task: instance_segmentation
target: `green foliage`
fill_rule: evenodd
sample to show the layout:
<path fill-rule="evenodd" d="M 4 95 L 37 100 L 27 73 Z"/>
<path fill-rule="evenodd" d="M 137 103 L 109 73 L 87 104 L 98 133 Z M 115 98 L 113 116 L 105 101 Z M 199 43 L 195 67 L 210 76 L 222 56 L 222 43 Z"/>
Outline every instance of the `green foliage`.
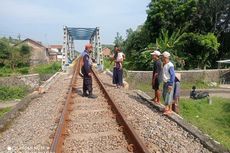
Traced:
<path fill-rule="evenodd" d="M 31 50 L 31 48 L 29 46 L 25 45 L 21 45 L 20 47 L 20 51 L 19 49 L 21 55 L 29 55 Z"/>
<path fill-rule="evenodd" d="M 220 98 L 216 97 L 212 97 L 212 105 L 209 105 L 207 99 L 198 100 L 186 99 L 181 99 L 179 104 L 180 108 L 180 114 L 187 120 L 191 123 L 196 126 L 203 131 L 203 132 L 208 134 L 216 140 L 223 144 L 226 148 L 230 149 L 230 106 L 229 99 Z"/>
<path fill-rule="evenodd" d="M 184 30 L 182 29 L 181 31 L 181 29 L 173 31 L 173 32 L 170 36 L 168 30 L 163 29 L 160 34 L 159 38 L 156 39 L 156 48 L 160 49 L 163 53 L 163 51 L 167 51 L 171 53 L 171 60 L 174 62 L 175 68 L 179 69 L 183 69 L 184 67 L 185 60 L 187 60 L 186 55 L 185 57 L 184 53 L 179 51 L 178 46 L 181 42 L 181 40 L 183 37 L 185 33 L 183 32 Z"/>
<path fill-rule="evenodd" d="M 2 67 L 1 69 L 0 67 L 0 77 L 5 77 L 10 76 L 15 72 L 11 69 L 6 67 Z"/>
<path fill-rule="evenodd" d="M 19 99 L 24 97 L 28 92 L 28 88 L 25 86 L 0 86 L 0 100 L 4 101 L 7 100 Z"/>
<path fill-rule="evenodd" d="M 5 108 L 0 109 L 0 117 L 1 117 L 6 113 L 10 111 L 12 109 L 9 107 Z"/>
<path fill-rule="evenodd" d="M 196 4 L 195 0 L 188 0 L 184 1 L 174 0 L 157 0 L 159 1 L 152 0 L 147 11 L 148 17 L 147 15 L 146 25 L 148 30 L 151 31 L 151 38 L 152 42 L 155 42 L 155 39 L 160 36 L 159 35 L 162 29 L 166 29 L 168 30 L 170 34 L 175 30 L 179 28 L 192 26 L 191 25 L 191 19 L 197 11 Z"/>
<path fill-rule="evenodd" d="M 5 61 L 9 56 L 9 49 L 10 47 L 8 42 L 2 39 L 0 39 L 0 63 L 2 66 L 5 62 Z"/>
<path fill-rule="evenodd" d="M 215 86 L 210 87 L 209 84 L 209 82 L 206 82 L 202 80 L 198 81 L 192 82 L 181 82 L 181 89 L 187 89 L 191 90 L 193 86 L 196 86 L 197 89 L 207 89 L 212 88 L 216 88 L 219 86 L 213 87 Z"/>
<path fill-rule="evenodd" d="M 29 74 L 29 67 L 14 68 L 16 69 L 14 70 L 10 69 L 12 68 L 7 67 L 4 67 L 0 68 L 0 77 L 5 77 L 17 75 L 24 74 Z"/>
<path fill-rule="evenodd" d="M 118 31 L 114 41 L 114 44 L 119 46 L 120 48 L 123 44 L 123 40 L 124 41 L 122 37 L 119 33 Z"/>
<path fill-rule="evenodd" d="M 61 68 L 61 63 L 59 62 L 52 62 L 54 63 L 46 64 L 39 65 L 31 69 L 31 72 L 34 73 L 39 73 L 40 75 L 45 74 L 53 74 L 60 70 Z"/>
<path fill-rule="evenodd" d="M 31 49 L 29 46 L 25 45 L 16 46 L 12 45 L 11 41 L 5 38 L 1 38 L 0 41 L 0 66 L 2 67 L 4 66 L 9 67 L 13 70 L 15 70 L 15 68 L 25 66 L 29 66 L 29 60 Z"/>
<path fill-rule="evenodd" d="M 217 39 L 215 35 L 211 33 L 209 33 L 206 35 L 196 34 L 192 33 L 188 33 L 184 35 L 181 41 L 183 42 L 180 45 L 182 51 L 188 55 L 188 59 L 186 62 L 187 69 L 188 68 L 198 68 L 202 69 L 208 67 L 212 66 L 211 65 L 210 60 L 218 54 L 218 49 L 220 44 L 217 41 Z"/>
<path fill-rule="evenodd" d="M 227 24 L 229 21 L 229 11 L 230 5 L 229 0 L 217 1 L 219 0 L 187 0 L 183 1 L 179 0 L 151 0 L 147 12 L 147 18 L 144 25 L 138 27 L 136 31 L 129 29 L 127 31 L 127 38 L 123 44 L 123 48 L 126 55 L 126 59 L 125 67 L 132 70 L 147 70 L 151 69 L 145 57 L 142 53 L 150 44 L 157 43 L 152 46 L 163 51 L 167 50 L 173 55 L 172 59 L 177 69 L 183 69 L 204 68 L 208 67 L 215 68 L 217 59 L 230 57 L 230 49 L 227 37 L 230 37 L 226 34 L 222 32 L 230 26 Z"/>
<path fill-rule="evenodd" d="M 17 71 L 18 72 L 21 74 L 25 74 L 23 75 L 28 74 L 29 74 L 29 67 L 21 67 L 23 68 L 18 68 Z"/>
<path fill-rule="evenodd" d="M 149 36 L 148 32 L 145 27 L 146 26 L 139 26 L 137 30 L 136 31 L 132 31 L 132 29 L 128 29 L 127 32 L 127 38 L 124 42 L 123 47 L 125 55 L 126 53 L 126 57 L 128 60 L 132 60 L 134 59 L 133 56 L 139 56 L 139 55 L 143 50 L 145 48 L 149 45 L 149 41 L 150 41 L 148 36 Z"/>
<path fill-rule="evenodd" d="M 110 58 L 104 58 L 104 62 L 103 60 L 104 64 L 103 62 L 104 66 L 104 69 L 107 69 L 111 71 L 113 70 L 113 62 L 110 62 L 112 61 L 108 59 Z"/>

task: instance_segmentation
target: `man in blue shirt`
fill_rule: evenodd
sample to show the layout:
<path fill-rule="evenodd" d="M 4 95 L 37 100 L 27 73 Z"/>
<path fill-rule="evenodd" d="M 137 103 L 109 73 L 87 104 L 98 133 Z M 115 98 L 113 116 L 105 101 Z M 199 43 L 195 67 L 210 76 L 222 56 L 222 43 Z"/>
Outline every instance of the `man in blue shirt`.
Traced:
<path fill-rule="evenodd" d="M 165 114 L 170 114 L 172 111 L 173 94 L 173 93 L 175 77 L 174 65 L 170 62 L 169 57 L 170 59 L 170 53 L 165 51 L 166 52 L 162 53 L 163 57 L 163 83 L 164 81 L 163 88 L 163 97 L 165 105 L 164 115 Z"/>
<path fill-rule="evenodd" d="M 92 90 L 92 71 L 91 73 L 92 62 L 89 55 L 92 51 L 93 48 L 91 44 L 87 44 L 86 46 L 85 44 L 85 50 L 82 54 L 83 58 L 83 65 L 81 69 L 83 76 L 83 95 L 81 96 L 91 98 L 97 98 L 97 96 L 93 95 L 92 92 L 93 88 Z M 88 90 L 88 94 L 87 92 Z"/>

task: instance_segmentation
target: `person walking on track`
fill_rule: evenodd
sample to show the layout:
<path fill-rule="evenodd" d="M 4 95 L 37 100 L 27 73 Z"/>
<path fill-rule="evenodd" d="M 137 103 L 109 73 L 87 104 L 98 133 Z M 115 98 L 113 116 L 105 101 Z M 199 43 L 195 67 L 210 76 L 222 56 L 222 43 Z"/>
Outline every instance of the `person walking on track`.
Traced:
<path fill-rule="evenodd" d="M 175 76 L 174 65 L 170 62 L 169 57 L 170 59 L 170 53 L 166 52 L 162 53 L 163 57 L 163 89 L 163 97 L 165 105 L 164 115 L 165 113 L 166 115 L 172 113 L 172 107 L 174 87 Z"/>
<path fill-rule="evenodd" d="M 92 66 L 92 62 L 90 58 L 90 53 L 91 53 L 93 48 L 91 44 L 86 44 L 85 46 L 85 50 L 83 54 L 82 53 L 83 57 L 83 64 L 81 69 L 83 76 L 83 94 L 82 96 L 84 97 L 93 98 L 93 99 L 98 97 L 91 92 L 93 92 L 92 85 L 92 69 L 91 71 Z M 88 90 L 88 94 L 87 92 Z"/>
<path fill-rule="evenodd" d="M 159 88 L 160 84 L 162 81 L 162 73 L 163 65 L 160 59 L 161 52 L 157 51 L 157 50 L 152 53 L 151 53 L 153 61 L 154 59 L 153 68 L 152 83 L 152 88 L 155 92 L 155 97 L 152 99 L 154 102 L 159 104 L 160 102 L 160 93 L 161 95 Z"/>

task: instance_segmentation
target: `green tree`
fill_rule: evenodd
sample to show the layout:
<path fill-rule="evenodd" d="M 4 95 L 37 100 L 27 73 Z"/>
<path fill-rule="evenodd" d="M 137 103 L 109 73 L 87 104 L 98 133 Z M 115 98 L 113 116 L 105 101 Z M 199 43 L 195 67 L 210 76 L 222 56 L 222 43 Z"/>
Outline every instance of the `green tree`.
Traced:
<path fill-rule="evenodd" d="M 9 44 L 6 40 L 2 39 L 0 39 L 0 66 L 3 66 L 5 62 L 5 60 L 7 60 L 9 56 L 10 52 L 9 54 L 9 48 L 10 48 Z"/>
<path fill-rule="evenodd" d="M 193 68 L 197 68 L 215 67 L 216 63 L 215 61 L 221 58 L 226 58 L 230 56 L 229 38 L 229 34 L 225 33 L 229 28 L 230 18 L 230 0 L 155 0 L 151 0 L 147 12 L 147 18 L 144 25 L 138 27 L 136 31 L 129 29 L 127 31 L 127 37 L 123 44 L 124 51 L 126 54 L 128 68 L 137 69 L 150 69 L 145 64 L 147 59 L 145 58 L 147 53 L 145 52 L 149 45 L 156 43 L 154 46 L 162 51 L 167 50 L 171 53 L 177 68 L 183 68 L 185 61 L 185 69 Z M 135 60 L 139 60 L 139 65 L 137 66 L 134 64 L 138 64 Z M 184 31 L 186 34 L 182 35 Z"/>
<path fill-rule="evenodd" d="M 115 45 L 122 46 L 123 44 L 124 40 L 120 34 L 118 33 L 120 32 L 117 32 L 114 42 Z"/>
<path fill-rule="evenodd" d="M 230 11 L 229 13 L 230 5 L 230 1 L 228 0 L 198 0 L 197 3 L 197 12 L 193 19 L 192 20 L 194 27 L 193 31 L 201 33 L 206 33 L 211 32 L 216 34 L 217 35 L 218 35 L 228 27 L 228 22 L 230 19 Z"/>
<path fill-rule="evenodd" d="M 19 52 L 21 57 L 21 61 L 20 64 L 24 66 L 29 66 L 31 53 L 31 49 L 28 45 L 24 45 L 24 44 L 20 46 L 19 47 Z"/>
<path fill-rule="evenodd" d="M 20 64 L 22 60 L 22 56 L 20 54 L 19 48 L 14 47 L 10 47 L 9 54 L 9 56 L 7 60 L 6 59 L 4 63 L 7 67 L 8 65 L 12 70 L 16 70 L 15 69 L 19 64 L 19 62 Z"/>
<path fill-rule="evenodd" d="M 29 66 L 29 64 L 31 48 L 27 45 L 14 46 L 11 41 L 13 40 L 12 38 L 8 40 L 9 39 L 3 38 L 1 39 L 0 40 L 0 66 L 7 66 L 14 70 L 15 70 L 16 67 Z"/>
<path fill-rule="evenodd" d="M 127 38 L 124 42 L 123 46 L 125 54 L 126 54 L 126 58 L 130 60 L 134 60 L 134 58 L 132 58 L 132 55 L 140 55 L 140 54 L 143 50 L 144 49 L 148 46 L 149 42 L 150 42 L 149 33 L 145 26 L 139 26 L 137 30 L 135 31 L 133 31 L 129 29 L 127 31 Z M 137 52 L 137 54 L 133 53 L 136 52 Z"/>
<path fill-rule="evenodd" d="M 216 56 L 218 53 L 218 49 L 220 45 L 217 41 L 217 40 L 216 36 L 212 33 L 208 33 L 207 35 L 196 34 L 192 33 L 188 33 L 183 36 L 181 45 L 181 51 L 182 49 L 184 53 L 186 53 L 188 58 L 186 62 L 186 68 L 188 69 L 193 68 L 206 69 L 206 67 L 210 67 L 212 58 Z"/>
<path fill-rule="evenodd" d="M 186 57 L 183 52 L 180 52 L 179 48 L 178 50 L 178 46 L 181 42 L 181 38 L 182 39 L 184 35 L 183 30 L 178 29 L 180 30 L 174 31 L 170 36 L 168 30 L 163 29 L 161 32 L 160 36 L 156 40 L 156 48 L 163 52 L 163 51 L 167 51 L 170 52 L 172 60 L 173 60 L 176 67 L 177 68 L 182 69 L 184 68 L 184 64 L 186 59 Z"/>
<path fill-rule="evenodd" d="M 179 0 L 152 0 L 147 11 L 148 16 L 145 23 L 147 28 L 150 32 L 150 34 L 152 42 L 155 42 L 155 39 L 158 38 L 162 29 L 167 29 L 169 32 L 170 35 L 174 30 L 181 28 L 188 27 L 192 25 L 191 20 L 197 11 L 196 4 L 195 0 L 187 0 L 183 1 Z"/>

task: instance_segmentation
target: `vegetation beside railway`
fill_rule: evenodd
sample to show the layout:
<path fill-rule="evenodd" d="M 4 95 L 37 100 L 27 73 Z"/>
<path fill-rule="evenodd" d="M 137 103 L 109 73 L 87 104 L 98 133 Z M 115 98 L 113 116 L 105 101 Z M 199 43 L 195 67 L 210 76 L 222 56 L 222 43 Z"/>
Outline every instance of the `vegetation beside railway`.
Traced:
<path fill-rule="evenodd" d="M 212 102 L 211 106 L 208 102 L 208 99 L 195 100 L 186 98 L 180 98 L 179 106 L 180 108 L 180 115 L 186 120 L 197 127 L 203 132 L 209 135 L 214 139 L 219 142 L 225 147 L 230 150 L 230 116 L 230 99 L 228 98 L 216 97 L 211 97 L 212 101 Z M 132 83 L 131 88 L 136 89 L 142 90 L 150 95 L 152 95 L 154 91 L 152 91 L 150 84 L 140 82 L 136 82 L 134 87 Z M 196 84 L 199 89 L 211 88 L 199 82 Z M 183 89 L 191 89 L 190 86 L 194 85 L 192 84 L 188 84 L 186 85 L 182 85 Z M 126 81 L 130 82 L 130 79 Z"/>
<path fill-rule="evenodd" d="M 227 148 L 230 150 L 230 103 L 230 99 L 223 98 L 217 97 L 213 97 L 212 100 L 212 105 L 209 105 L 207 99 L 197 100 L 188 99 L 182 98 L 180 101 L 180 115 L 186 119 L 188 121 L 197 127 L 205 133 L 209 134 L 210 136 L 222 144 Z"/>

